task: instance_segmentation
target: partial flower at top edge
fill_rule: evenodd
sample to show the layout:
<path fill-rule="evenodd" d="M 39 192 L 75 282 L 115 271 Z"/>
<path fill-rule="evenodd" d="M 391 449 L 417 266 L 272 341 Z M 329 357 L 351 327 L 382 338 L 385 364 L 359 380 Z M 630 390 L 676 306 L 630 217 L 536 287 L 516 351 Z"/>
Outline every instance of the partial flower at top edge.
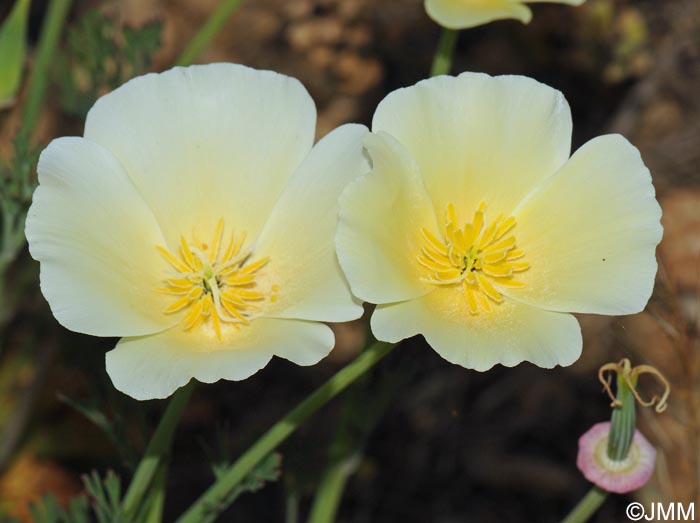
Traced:
<path fill-rule="evenodd" d="M 530 23 L 532 16 L 531 10 L 526 4 L 538 0 L 425 0 L 424 5 L 427 13 L 435 22 L 449 29 L 466 29 L 489 23 L 497 20 L 508 19 L 515 19 L 525 24 Z M 552 2 L 577 6 L 582 4 L 585 0 L 548 0 Z"/>

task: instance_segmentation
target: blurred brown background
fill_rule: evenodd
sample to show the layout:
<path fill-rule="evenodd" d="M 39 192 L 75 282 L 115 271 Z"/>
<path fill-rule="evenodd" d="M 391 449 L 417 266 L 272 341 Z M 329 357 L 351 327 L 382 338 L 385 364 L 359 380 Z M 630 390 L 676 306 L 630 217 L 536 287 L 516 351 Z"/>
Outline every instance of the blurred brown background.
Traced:
<path fill-rule="evenodd" d="M 298 521 L 290 517 L 298 510 L 303 521 L 318 478 L 329 460 L 329 446 L 339 425 L 350 435 L 354 470 L 340 508 L 339 523 L 557 522 L 589 487 L 575 467 L 577 438 L 594 423 L 609 418 L 608 401 L 595 377 L 599 365 L 625 357 L 659 367 L 674 387 L 667 413 L 641 412 L 641 429 L 660 452 L 653 481 L 636 496 L 643 501 L 700 501 L 700 411 L 698 406 L 700 299 L 700 8 L 698 0 L 588 0 L 581 8 L 536 3 L 531 25 L 502 21 L 461 33 L 453 70 L 528 75 L 562 90 L 571 105 L 574 119 L 574 149 L 596 135 L 619 131 L 639 147 L 651 171 L 664 214 L 665 235 L 659 251 L 660 268 L 655 294 L 644 314 L 618 318 L 583 316 L 584 355 L 573 367 L 548 371 L 527 364 L 480 374 L 447 364 L 420 339 L 408 341 L 362 383 L 318 414 L 282 447 L 282 477 L 259 492 L 242 496 L 221 521 Z M 50 491 L 63 501 L 81 491 L 80 473 L 112 468 L 125 478 L 163 408 L 163 402 L 139 403 L 114 391 L 104 371 L 104 354 L 115 342 L 71 334 L 56 324 L 38 290 L 38 267 L 25 253 L 6 274 L 5 290 L 18 303 L 2 320 L 0 367 L 0 458 L 6 452 L 0 479 L 0 511 L 28 522 L 27 503 Z M 417 0 L 246 0 L 198 62 L 231 61 L 296 76 L 307 86 L 319 109 L 318 137 L 345 122 L 369 123 L 375 105 L 390 91 L 426 78 L 439 33 Z M 337 327 L 338 347 L 319 367 L 303 368 L 278 359 L 247 381 L 199 387 L 177 434 L 169 481 L 165 520 L 172 521 L 214 478 L 207 461 L 233 459 L 277 419 L 356 354 L 366 335 L 365 320 Z M 162 23 L 162 38 L 149 70 L 166 70 L 217 4 L 217 0 L 80 0 L 71 8 L 70 24 L 77 25 L 85 16 L 98 11 L 114 21 L 113 36 L 118 40 L 126 28 Z M 83 132 L 80 110 L 69 111 L 58 89 L 52 90 L 40 122 L 40 140 Z M 18 126 L 19 110 L 1 116 L 0 154 L 9 154 L 11 139 Z M 594 521 L 625 521 L 624 508 L 629 499 L 610 498 Z M 115 441 L 73 407 L 58 398 L 59 394 L 106 418 Z M 35 40 L 47 2 L 33 2 L 30 34 Z M 10 2 L 1 2 L 0 16 L 6 16 Z"/>

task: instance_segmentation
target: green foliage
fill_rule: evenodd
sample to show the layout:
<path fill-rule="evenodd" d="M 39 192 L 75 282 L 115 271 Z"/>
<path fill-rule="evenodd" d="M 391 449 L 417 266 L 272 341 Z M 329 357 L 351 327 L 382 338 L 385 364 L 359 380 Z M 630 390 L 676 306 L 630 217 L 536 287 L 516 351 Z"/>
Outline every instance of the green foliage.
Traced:
<path fill-rule="evenodd" d="M 84 475 L 83 480 L 86 493 L 72 499 L 67 509 L 60 508 L 54 496 L 46 496 L 30 508 L 34 523 L 127 523 L 123 516 L 120 503 L 121 497 L 121 484 L 119 478 L 110 470 L 103 479 L 98 473 L 93 471 L 90 475 Z"/>
<path fill-rule="evenodd" d="M 264 487 L 266 483 L 277 481 L 280 477 L 282 460 L 281 454 L 277 453 L 272 453 L 265 458 L 254 468 L 237 488 L 232 493 L 234 499 L 246 492 L 256 492 Z"/>
<path fill-rule="evenodd" d="M 125 61 L 129 68 L 127 74 L 132 77 L 143 72 L 150 66 L 153 56 L 159 48 L 161 43 L 162 24 L 158 22 L 154 22 L 138 28 L 124 27 L 124 39 L 123 54 Z"/>
<path fill-rule="evenodd" d="M 26 54 L 26 37 L 30 0 L 17 0 L 11 12 L 0 28 L 0 108 L 12 103 L 19 88 Z"/>
<path fill-rule="evenodd" d="M 15 153 L 7 165 L 0 160 L 0 220 L 2 224 L 1 234 L 0 261 L 0 274 L 15 258 L 17 254 L 24 244 L 24 222 L 36 183 L 35 179 L 32 175 L 33 168 L 38 158 L 40 150 L 38 147 L 32 146 L 26 137 L 18 136 L 14 141 Z"/>
<path fill-rule="evenodd" d="M 3 164 L 2 159 L 0 159 L 0 174 L 2 177 L 2 182 L 0 185 L 0 198 L 6 201 L 14 200 L 18 204 L 27 207 L 30 202 L 36 183 L 32 176 L 33 169 L 36 164 L 41 148 L 31 145 L 29 141 L 26 137 L 17 136 L 13 142 L 14 148 L 14 154 L 7 165 Z"/>
<path fill-rule="evenodd" d="M 202 442 L 202 446 L 211 464 L 213 474 L 217 480 L 221 479 L 232 465 L 234 460 L 230 452 L 233 429 L 229 423 L 225 423 L 216 425 L 216 439 L 214 448 L 209 447 L 206 443 Z M 281 462 L 281 456 L 277 454 L 273 453 L 260 463 L 257 468 L 250 473 L 242 483 L 243 488 L 241 493 L 247 491 L 253 492 L 262 487 L 266 481 L 276 481 L 279 477 Z"/>
<path fill-rule="evenodd" d="M 127 428 L 123 417 L 116 413 L 112 416 L 108 416 L 99 406 L 103 401 L 98 398 L 94 398 L 90 403 L 77 401 L 59 393 L 58 396 L 59 400 L 66 404 L 82 415 L 103 431 L 112 443 L 119 453 L 124 463 L 129 469 L 133 469 L 138 459 L 137 452 L 127 436 Z"/>
<path fill-rule="evenodd" d="M 224 422 L 216 425 L 215 430 L 215 441 L 213 449 L 205 440 L 201 439 L 200 443 L 205 453 L 208 460 L 211 464 L 213 475 L 218 479 L 223 475 L 232 462 L 232 458 L 230 450 L 230 445 L 232 430 L 230 423 Z"/>
<path fill-rule="evenodd" d="M 36 163 L 40 149 L 31 145 L 28 138 L 24 135 L 20 135 L 14 139 L 14 154 L 6 165 L 0 158 L 0 297 L 0 329 L 7 323 L 22 292 L 7 288 L 5 280 L 5 272 L 14 261 L 22 250 L 25 244 L 24 224 L 36 182 L 33 172 L 33 167 Z M 14 283 L 16 288 L 22 287 L 15 279 Z"/>
<path fill-rule="evenodd" d="M 56 498 L 50 495 L 44 497 L 37 503 L 30 507 L 33 523 L 142 523 L 145 517 L 142 513 L 130 518 L 124 513 L 122 505 L 122 491 L 120 479 L 110 470 L 103 479 L 98 473 L 94 471 L 90 474 L 83 477 L 85 492 L 71 500 L 67 508 L 63 508 L 58 505 Z M 227 506 L 240 495 L 246 492 L 256 492 L 269 482 L 275 481 L 280 477 L 281 457 L 278 453 L 273 453 L 259 463 L 251 472 L 244 481 L 230 492 L 222 502 Z M 212 512 L 218 515 L 220 511 Z"/>
<path fill-rule="evenodd" d="M 277 481 L 281 474 L 282 456 L 278 453 L 271 453 L 257 464 L 243 480 L 243 481 L 228 492 L 214 504 L 206 507 L 205 514 L 200 523 L 206 523 L 213 522 L 218 516 L 224 510 L 234 502 L 238 497 L 247 492 L 253 493 L 258 491 L 264 487 L 266 483 Z M 229 463 L 220 462 L 214 464 L 213 468 L 217 481 L 221 480 L 227 470 L 232 465 Z"/>
<path fill-rule="evenodd" d="M 116 26 L 115 21 L 98 11 L 88 11 L 68 32 L 66 49 L 59 54 L 57 62 L 56 73 L 61 108 L 67 113 L 84 118 L 89 109 L 100 95 L 116 87 L 132 77 L 141 74 L 150 66 L 153 56 L 160 46 L 161 40 L 162 26 L 161 22 L 153 22 L 137 28 L 127 27 L 122 29 Z"/>

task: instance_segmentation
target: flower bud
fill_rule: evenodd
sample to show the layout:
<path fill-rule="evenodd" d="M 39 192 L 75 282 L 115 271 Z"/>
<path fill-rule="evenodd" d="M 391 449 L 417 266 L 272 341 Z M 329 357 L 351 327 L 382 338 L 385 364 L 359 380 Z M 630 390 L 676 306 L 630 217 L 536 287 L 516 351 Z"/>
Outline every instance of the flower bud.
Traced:
<path fill-rule="evenodd" d="M 602 422 L 595 425 L 580 437 L 577 461 L 577 466 L 588 480 L 606 491 L 621 494 L 627 493 L 641 488 L 650 478 L 654 469 L 656 454 L 656 450 L 639 431 L 635 430 L 629 450 L 625 458 L 620 460 L 615 460 L 609 457 L 607 450 L 611 426 L 611 422 Z"/>

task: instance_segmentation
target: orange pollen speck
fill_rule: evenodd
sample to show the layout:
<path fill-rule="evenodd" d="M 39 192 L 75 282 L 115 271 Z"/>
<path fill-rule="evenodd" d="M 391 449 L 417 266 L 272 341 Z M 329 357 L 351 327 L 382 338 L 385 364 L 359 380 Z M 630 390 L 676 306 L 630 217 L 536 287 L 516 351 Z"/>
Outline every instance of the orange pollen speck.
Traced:
<path fill-rule="evenodd" d="M 516 239 L 511 233 L 516 224 L 515 220 L 512 216 L 504 219 L 501 214 L 492 224 L 487 224 L 485 217 L 485 204 L 481 203 L 476 211 L 472 222 L 458 228 L 454 205 L 448 204 L 443 237 L 438 238 L 425 228 L 421 228 L 424 244 L 417 258 L 418 262 L 429 271 L 429 275 L 420 280 L 435 285 L 443 286 L 462 285 L 470 313 L 477 314 L 481 311 L 488 312 L 492 310 L 492 303 L 498 304 L 503 302 L 503 296 L 498 288 L 522 288 L 525 284 L 517 279 L 517 274 L 530 268 L 530 264 L 522 260 L 524 252 L 516 248 Z"/>
<path fill-rule="evenodd" d="M 271 297 L 259 289 L 255 279 L 260 270 L 268 264 L 269 257 L 253 261 L 251 252 L 243 249 L 246 234 L 236 235 L 232 233 L 225 250 L 222 243 L 224 224 L 222 218 L 217 225 L 210 244 L 201 242 L 195 233 L 192 243 L 181 237 L 179 248 L 174 253 L 162 246 L 155 247 L 174 270 L 169 271 L 169 277 L 164 280 L 165 286 L 156 290 L 174 296 L 174 301 L 163 312 L 167 314 L 182 314 L 179 324 L 187 331 L 191 331 L 199 326 L 210 322 L 219 340 L 222 336 L 222 324 L 247 325 L 260 309 L 260 305 L 266 298 L 276 302 L 279 286 L 273 285 Z"/>

